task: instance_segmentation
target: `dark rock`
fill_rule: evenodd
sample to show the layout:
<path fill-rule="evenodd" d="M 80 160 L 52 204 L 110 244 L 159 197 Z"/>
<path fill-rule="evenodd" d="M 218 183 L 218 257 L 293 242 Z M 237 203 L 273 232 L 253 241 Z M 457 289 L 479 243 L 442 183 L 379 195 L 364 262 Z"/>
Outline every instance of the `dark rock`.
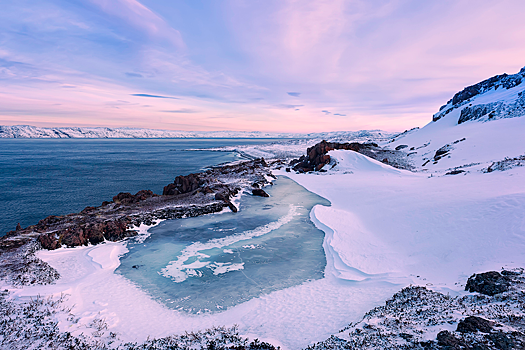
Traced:
<path fill-rule="evenodd" d="M 459 322 L 456 331 L 463 333 L 474 333 L 478 331 L 485 333 L 490 333 L 495 323 L 480 317 L 474 316 L 469 316 Z"/>
<path fill-rule="evenodd" d="M 500 273 L 505 276 L 517 276 L 523 274 L 523 272 L 522 270 L 518 271 L 504 270 Z"/>
<path fill-rule="evenodd" d="M 460 174 L 466 172 L 463 170 L 453 170 L 444 174 L 447 175 L 455 175 Z"/>
<path fill-rule="evenodd" d="M 259 188 L 260 187 L 258 183 L 253 183 L 251 186 L 255 188 Z"/>
<path fill-rule="evenodd" d="M 88 241 L 84 234 L 83 230 L 79 227 L 71 227 L 66 229 L 60 233 L 61 240 L 60 243 L 69 247 L 73 247 L 83 245 L 87 245 Z"/>
<path fill-rule="evenodd" d="M 92 223 L 94 224 L 89 224 L 85 226 L 83 230 L 86 237 L 90 243 L 94 245 L 103 242 L 105 238 L 104 239 L 104 234 L 105 224 L 103 223 Z"/>
<path fill-rule="evenodd" d="M 88 206 L 82 210 L 81 213 L 88 213 L 93 211 L 96 210 L 96 207 Z"/>
<path fill-rule="evenodd" d="M 217 193 L 216 193 L 214 198 L 217 200 L 227 201 L 229 199 L 227 194 L 226 194 L 223 192 L 219 192 Z"/>
<path fill-rule="evenodd" d="M 128 221 L 124 219 L 123 220 L 107 221 L 105 224 L 104 236 L 107 240 L 114 241 L 120 240 L 124 238 L 136 235 L 136 232 L 128 231 L 127 230 Z"/>
<path fill-rule="evenodd" d="M 510 286 L 510 279 L 496 271 L 492 271 L 483 273 L 479 274 L 473 274 L 468 280 L 466 285 L 465 290 L 471 292 L 478 292 L 482 294 L 492 296 L 504 292 L 508 290 Z"/>
<path fill-rule="evenodd" d="M 113 201 L 114 203 L 131 202 L 133 199 L 133 195 L 130 194 L 132 193 L 125 192 L 127 193 L 121 192 L 119 194 L 113 197 Z"/>
<path fill-rule="evenodd" d="M 177 176 L 172 184 L 165 186 L 163 190 L 163 195 L 176 195 L 180 194 L 187 193 L 197 190 L 200 186 L 204 184 L 204 181 L 200 178 L 199 174 L 190 174 L 185 176 Z"/>
<path fill-rule="evenodd" d="M 291 170 L 288 166 L 285 170 L 287 171 L 285 172 L 291 172 Z"/>
<path fill-rule="evenodd" d="M 328 142 L 324 140 L 319 143 L 307 149 L 306 156 L 302 156 L 297 160 L 293 160 L 290 164 L 295 171 L 303 172 L 318 171 L 322 169 L 324 165 L 328 164 L 331 159 L 327 153 L 332 150 L 339 149 L 358 151 L 362 148 L 377 146 L 377 144 L 369 143 L 371 144 L 347 143 Z"/>
<path fill-rule="evenodd" d="M 151 197 L 156 196 L 151 190 L 141 190 L 134 195 L 127 193 L 122 192 L 117 195 L 113 197 L 113 202 L 119 204 L 123 204 L 127 205 L 137 203 Z"/>
<path fill-rule="evenodd" d="M 434 157 L 434 161 L 438 161 L 439 160 L 444 156 L 448 154 L 452 149 L 452 147 L 448 144 L 438 149 L 435 153 Z"/>
<path fill-rule="evenodd" d="M 58 241 L 55 236 L 55 234 L 40 234 L 37 239 L 38 241 L 44 249 L 52 250 L 56 249 L 60 247 L 60 243 Z"/>
<path fill-rule="evenodd" d="M 227 204 L 230 210 L 235 213 L 239 211 L 238 210 L 236 206 L 232 203 L 229 201 L 228 200 Z"/>
<path fill-rule="evenodd" d="M 437 336 L 438 345 L 447 350 L 456 350 L 463 349 L 467 346 L 466 345 L 462 340 L 457 338 L 450 332 L 445 330 L 438 333 Z"/>
<path fill-rule="evenodd" d="M 515 343 L 512 339 L 508 337 L 508 335 L 502 332 L 496 332 L 498 333 L 491 334 L 487 336 L 494 344 L 497 349 L 504 350 L 518 349 L 518 347 L 515 347 Z M 520 345 L 519 349 L 524 349 Z"/>
<path fill-rule="evenodd" d="M 489 117 L 494 117 L 494 109 L 498 108 L 498 104 L 488 104 L 484 105 L 478 105 L 470 107 L 469 106 L 462 108 L 460 116 L 458 120 L 458 124 L 461 124 L 467 121 L 479 119 L 488 114 L 489 114 Z"/>
<path fill-rule="evenodd" d="M 264 190 L 260 189 L 253 189 L 252 192 L 253 195 L 256 196 L 265 197 L 269 197 L 269 196 Z"/>
<path fill-rule="evenodd" d="M 396 148 L 395 146 L 395 150 L 400 150 L 408 147 L 408 145 L 402 144 L 404 145 L 398 145 Z"/>
<path fill-rule="evenodd" d="M 19 224 L 21 223 L 17 223 L 17 227 L 16 225 L 15 231 L 21 231 L 22 229 L 21 225 Z"/>

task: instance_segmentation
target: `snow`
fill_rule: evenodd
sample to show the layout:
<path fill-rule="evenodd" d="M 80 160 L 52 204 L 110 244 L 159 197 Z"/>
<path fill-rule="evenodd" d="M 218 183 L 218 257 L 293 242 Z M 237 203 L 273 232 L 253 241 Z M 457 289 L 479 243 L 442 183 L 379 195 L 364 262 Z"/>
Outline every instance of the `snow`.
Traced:
<path fill-rule="evenodd" d="M 500 268 L 504 266 L 520 266 L 525 264 L 525 169 L 517 168 L 504 172 L 472 173 L 467 176 L 430 177 L 426 174 L 400 171 L 350 151 L 331 151 L 338 164 L 323 175 L 306 175 L 283 173 L 308 189 L 330 200 L 332 207 L 316 206 L 311 213 L 312 221 L 326 233 L 324 243 L 327 265 L 324 278 L 256 298 L 220 313 L 194 316 L 169 309 L 151 299 L 148 295 L 121 276 L 113 273 L 119 262 L 119 256 L 126 251 L 125 243 L 106 243 L 101 245 L 52 251 L 40 251 L 38 256 L 58 270 L 62 277 L 55 285 L 14 290 L 18 299 L 32 296 L 70 294 L 67 304 L 73 306 L 72 313 L 81 317 L 77 324 L 61 322 L 62 329 L 80 333 L 95 317 L 103 317 L 108 323 L 111 331 L 119 333 L 124 341 L 137 341 L 220 325 L 238 324 L 241 333 L 279 344 L 288 349 L 297 349 L 327 338 L 351 322 L 357 322 L 367 310 L 380 304 L 398 290 L 410 284 L 424 285 L 455 295 L 462 294 L 463 284 L 472 273 Z"/>
<path fill-rule="evenodd" d="M 342 138 L 346 139 L 361 138 L 387 138 L 394 135 L 394 133 L 377 130 L 345 131 L 313 133 L 283 133 L 252 131 L 183 131 L 130 128 L 77 127 L 46 128 L 24 125 L 17 125 L 13 126 L 0 126 L 0 138 L 273 138 L 316 139 L 335 139 Z M 259 156 L 264 156 L 264 152 L 261 151 Z"/>
<path fill-rule="evenodd" d="M 475 121 L 457 125 L 460 109 L 456 110 L 421 129 L 404 134 L 386 145 L 392 148 L 406 144 L 405 152 L 418 152 L 410 156 L 419 171 L 414 173 L 396 169 L 352 151 L 339 150 L 329 152 L 332 160 L 325 173 L 299 174 L 276 171 L 276 175 L 287 176 L 309 190 L 329 200 L 332 206 L 315 206 L 310 214 L 312 222 L 325 233 L 323 245 L 327 261 L 324 278 L 261 296 L 218 313 L 192 315 L 165 307 L 120 275 L 113 273 L 119 265 L 119 257 L 127 251 L 125 242 L 38 252 L 38 256 L 57 270 L 63 276 L 53 285 L 28 287 L 12 290 L 15 298 L 25 300 L 36 295 L 70 295 L 66 303 L 79 318 L 78 322 L 61 320 L 61 329 L 77 334 L 85 331 L 88 324 L 99 317 L 105 319 L 112 331 L 125 341 L 143 341 L 150 337 L 159 337 L 217 326 L 238 325 L 241 334 L 273 343 L 287 349 L 298 349 L 328 338 L 352 322 L 358 322 L 366 311 L 381 304 L 395 292 L 411 284 L 424 286 L 452 296 L 465 295 L 464 284 L 473 273 L 525 266 L 525 166 L 487 173 L 478 171 L 496 161 L 525 154 L 525 118 L 501 119 L 489 122 Z M 183 251 L 181 258 L 167 266 L 164 272 L 173 278 L 186 278 L 203 250 L 225 247 L 228 240 L 237 240 L 243 237 L 230 236 L 224 239 L 207 243 L 196 243 Z M 492 98 L 514 98 L 502 96 L 509 91 L 498 90 L 479 96 L 478 101 L 485 103 Z M 209 266 L 218 274 L 242 268 L 242 264 Z M 446 170 L 460 167 L 469 171 L 463 174 L 445 177 Z M 434 160 L 436 151 L 446 145 L 450 152 L 440 159 Z M 282 223 L 281 220 L 249 233 L 255 235 Z M 446 328 L 435 328 L 429 337 Z M 192 264 L 184 264 L 191 258 Z"/>
<path fill-rule="evenodd" d="M 25 300 L 31 296 L 70 294 L 67 304 L 80 319 L 77 323 L 62 321 L 61 328 L 79 335 L 96 317 L 106 319 L 110 331 L 117 332 L 124 341 L 137 341 L 221 325 L 230 326 L 237 324 L 241 333 L 280 345 L 287 349 L 298 349 L 327 338 L 351 322 L 357 322 L 367 310 L 380 304 L 401 288 L 410 284 L 423 285 L 454 295 L 463 294 L 464 283 L 471 273 L 525 265 L 525 168 L 516 168 L 503 172 L 484 173 L 474 172 L 464 176 L 435 176 L 398 170 L 351 151 L 340 150 L 329 153 L 337 162 L 334 168 L 321 175 L 281 173 L 332 202 L 332 207 L 316 206 L 311 213 L 312 221 L 325 232 L 324 247 L 327 260 L 325 278 L 262 296 L 219 313 L 200 315 L 191 315 L 169 309 L 151 299 L 148 295 L 114 271 L 119 264 L 119 256 L 126 252 L 126 243 L 107 243 L 95 246 L 39 252 L 38 256 L 58 270 L 62 277 L 55 285 L 14 289 L 15 297 Z M 218 266 L 217 274 L 225 268 L 241 268 Z M 509 119 L 491 123 L 514 121 Z"/>
<path fill-rule="evenodd" d="M 480 163 L 479 166 L 472 168 L 478 170 L 506 157 L 514 157 L 525 154 L 525 138 L 523 138 L 523 130 L 525 130 L 525 118 L 519 118 L 501 119 L 484 123 L 476 121 L 456 125 L 460 110 L 455 110 L 438 121 L 430 123 L 416 132 L 400 138 L 393 142 L 386 145 L 392 149 L 405 143 L 409 147 L 404 149 L 407 153 L 414 152 L 409 149 L 413 146 L 417 153 L 409 156 L 416 167 L 433 172 L 438 172 L 455 167 L 463 166 L 473 163 Z M 454 147 L 450 154 L 434 164 L 433 160 L 436 150 L 448 144 Z M 453 143 L 464 138 L 466 139 L 455 144 Z M 423 166 L 428 159 L 432 160 Z"/>

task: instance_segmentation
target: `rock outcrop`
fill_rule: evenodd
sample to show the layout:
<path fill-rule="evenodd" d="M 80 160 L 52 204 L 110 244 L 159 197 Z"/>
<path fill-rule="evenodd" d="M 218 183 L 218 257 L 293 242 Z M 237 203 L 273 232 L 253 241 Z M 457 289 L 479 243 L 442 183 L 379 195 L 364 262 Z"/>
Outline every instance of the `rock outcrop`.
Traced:
<path fill-rule="evenodd" d="M 413 169 L 407 160 L 406 153 L 399 150 L 389 150 L 381 148 L 375 143 L 360 143 L 356 142 L 348 143 L 328 142 L 324 140 L 319 143 L 307 149 L 306 154 L 297 159 L 292 160 L 289 165 L 296 171 L 300 173 L 318 171 L 324 171 L 323 167 L 331 162 L 331 158 L 327 153 L 332 150 L 349 150 L 363 154 L 367 156 L 401 169 Z"/>
<path fill-rule="evenodd" d="M 496 294 L 502 293 L 508 290 L 510 285 L 510 279 L 506 276 L 501 275 L 498 271 L 490 271 L 484 273 L 478 274 L 474 274 L 469 278 L 465 287 L 465 290 L 471 292 L 476 292 L 487 295 L 492 296 Z"/>
<path fill-rule="evenodd" d="M 122 192 L 112 198 L 112 202 L 106 201 L 97 207 L 87 207 L 79 213 L 75 213 L 62 216 L 49 216 L 24 229 L 18 224 L 16 230 L 8 232 L 6 236 L 0 238 L 0 249 L 15 249 L 31 241 L 37 241 L 42 248 L 52 250 L 64 246 L 71 247 L 90 244 L 95 244 L 105 241 L 117 241 L 137 234 L 133 228 L 143 223 L 150 225 L 160 219 L 172 219 L 202 215 L 220 211 L 227 207 L 235 213 L 237 209 L 230 200 L 243 188 L 252 188 L 252 184 L 257 183 L 261 187 L 268 183 L 265 176 L 273 176 L 263 158 L 210 169 L 200 173 L 177 176 L 174 182 L 164 187 L 163 195 L 158 195 L 149 190 L 142 190 L 134 194 Z"/>

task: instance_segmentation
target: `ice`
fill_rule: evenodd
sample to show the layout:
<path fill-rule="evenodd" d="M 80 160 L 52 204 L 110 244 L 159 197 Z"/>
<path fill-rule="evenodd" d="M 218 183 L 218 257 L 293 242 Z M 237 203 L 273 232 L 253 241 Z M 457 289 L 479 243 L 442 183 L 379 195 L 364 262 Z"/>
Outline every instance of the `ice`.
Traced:
<path fill-rule="evenodd" d="M 129 243 L 130 252 L 123 257 L 118 271 L 169 307 L 193 313 L 203 313 L 221 311 L 261 295 L 323 277 L 326 260 L 322 246 L 323 232 L 314 226 L 309 218 L 311 207 L 321 203 L 328 206 L 327 201 L 305 190 L 289 179 L 282 176 L 271 186 L 266 188 L 271 197 L 264 198 L 243 194 L 240 211 L 178 220 L 165 221 L 149 231 L 151 235 L 141 244 Z"/>
<path fill-rule="evenodd" d="M 290 209 L 288 213 L 282 217 L 277 221 L 256 228 L 252 230 L 229 236 L 210 240 L 204 243 L 196 242 L 190 245 L 184 249 L 175 261 L 170 261 L 168 265 L 160 271 L 164 277 L 171 277 L 175 282 L 180 283 L 187 279 L 188 275 L 185 271 L 189 271 L 190 275 L 195 275 L 194 269 L 209 266 L 211 262 L 204 262 L 200 260 L 210 258 L 210 256 L 201 252 L 213 250 L 217 251 L 215 248 L 231 247 L 236 243 L 264 235 L 278 229 L 284 225 L 290 222 L 297 213 L 297 207 L 290 205 Z M 196 259 L 195 262 L 188 264 L 187 261 L 191 259 Z M 230 248 L 222 251 L 228 253 L 233 252 Z"/>

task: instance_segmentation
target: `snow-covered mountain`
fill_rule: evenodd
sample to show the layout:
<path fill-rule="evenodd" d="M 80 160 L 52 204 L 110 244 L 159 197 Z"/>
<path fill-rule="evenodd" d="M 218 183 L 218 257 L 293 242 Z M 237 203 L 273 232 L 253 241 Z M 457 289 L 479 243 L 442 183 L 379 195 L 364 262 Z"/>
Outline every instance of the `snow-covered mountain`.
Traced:
<path fill-rule="evenodd" d="M 85 127 L 72 127 L 46 128 L 24 125 L 18 125 L 14 126 L 0 126 L 0 138 L 299 138 L 303 139 L 307 138 L 348 139 L 362 139 L 385 140 L 395 135 L 396 133 L 377 130 L 345 131 L 314 133 L 277 133 L 253 131 L 249 132 L 239 131 L 182 131 L 130 128 Z"/>
<path fill-rule="evenodd" d="M 471 171 L 487 169 L 495 162 L 505 161 L 519 163 L 520 157 L 525 154 L 525 103 L 525 67 L 519 73 L 512 75 L 502 74 L 468 87 L 457 93 L 433 117 L 432 121 L 421 129 L 414 129 L 398 136 L 385 145 L 390 148 L 406 151 L 416 168 L 433 172 L 460 170 Z"/>

